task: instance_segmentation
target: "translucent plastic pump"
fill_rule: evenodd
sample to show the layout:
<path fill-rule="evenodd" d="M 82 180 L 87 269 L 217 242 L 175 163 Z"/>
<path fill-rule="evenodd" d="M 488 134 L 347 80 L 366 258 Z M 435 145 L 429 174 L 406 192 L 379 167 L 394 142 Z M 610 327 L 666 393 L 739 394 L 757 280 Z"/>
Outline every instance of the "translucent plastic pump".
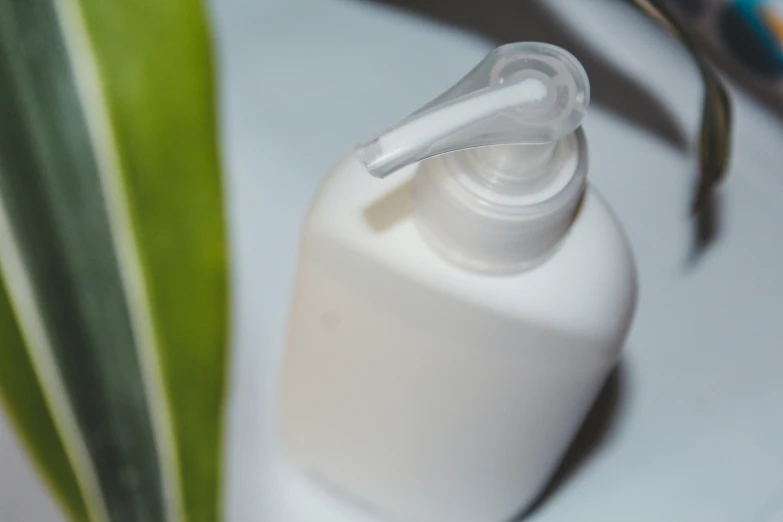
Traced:
<path fill-rule="evenodd" d="M 380 135 L 357 148 L 356 154 L 370 174 L 382 178 L 403 167 L 420 162 L 412 186 L 416 224 L 429 245 L 454 264 L 482 273 L 512 273 L 530 269 L 553 253 L 568 231 L 586 183 L 587 147 L 580 126 L 589 104 L 589 82 L 583 67 L 570 53 L 556 46 L 540 43 L 517 43 L 501 46 L 493 51 L 451 89 Z"/>
<path fill-rule="evenodd" d="M 580 126 L 589 104 L 590 94 L 587 75 L 578 60 L 565 50 L 549 44 L 527 42 L 504 45 L 494 50 L 452 88 L 377 137 L 357 147 L 356 153 L 370 174 L 382 178 L 403 167 L 431 157 L 458 150 L 495 145 L 524 144 L 552 144 L 571 134 Z"/>

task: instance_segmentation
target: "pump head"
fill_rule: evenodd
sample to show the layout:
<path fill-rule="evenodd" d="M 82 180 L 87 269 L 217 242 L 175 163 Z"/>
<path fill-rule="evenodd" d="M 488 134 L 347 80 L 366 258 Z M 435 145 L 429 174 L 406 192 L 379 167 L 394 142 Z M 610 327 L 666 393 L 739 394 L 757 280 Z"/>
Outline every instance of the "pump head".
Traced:
<path fill-rule="evenodd" d="M 369 173 L 380 179 L 406 166 L 421 162 L 413 184 L 417 224 L 430 245 L 451 262 L 481 272 L 509 273 L 530 269 L 551 254 L 569 229 L 585 185 L 587 155 L 585 139 L 580 127 L 589 104 L 590 94 L 589 82 L 584 69 L 574 56 L 559 47 L 542 43 L 513 43 L 496 48 L 468 74 L 446 92 L 378 136 L 357 147 L 356 154 Z"/>
<path fill-rule="evenodd" d="M 493 50 L 470 72 L 446 92 L 378 136 L 357 147 L 356 153 L 370 174 L 379 177 L 384 177 L 405 166 L 438 155 L 463 149 L 510 144 L 551 145 L 574 132 L 581 124 L 590 102 L 589 82 L 585 70 L 573 55 L 558 47 L 545 43 L 525 42 L 504 45 Z"/>

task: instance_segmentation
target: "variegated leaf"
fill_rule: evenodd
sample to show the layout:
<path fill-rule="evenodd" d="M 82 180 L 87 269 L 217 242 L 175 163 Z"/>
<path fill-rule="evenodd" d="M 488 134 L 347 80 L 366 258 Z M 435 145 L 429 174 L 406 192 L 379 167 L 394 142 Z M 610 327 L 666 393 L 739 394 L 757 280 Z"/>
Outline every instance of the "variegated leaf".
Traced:
<path fill-rule="evenodd" d="M 210 50 L 202 6 L 198 0 L 0 0 L 0 357 L 0 390 L 3 402 L 40 469 L 73 520 L 112 521 L 216 521 L 219 507 L 220 429 L 224 383 L 227 310 L 224 238 Z"/>

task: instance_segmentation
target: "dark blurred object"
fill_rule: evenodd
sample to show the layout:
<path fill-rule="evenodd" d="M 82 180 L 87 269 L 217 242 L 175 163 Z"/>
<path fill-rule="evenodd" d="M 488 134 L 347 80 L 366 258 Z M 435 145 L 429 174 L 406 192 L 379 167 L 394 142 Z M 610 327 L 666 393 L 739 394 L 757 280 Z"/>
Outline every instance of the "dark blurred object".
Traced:
<path fill-rule="evenodd" d="M 703 12 L 706 6 L 706 0 L 675 0 L 674 3 L 685 13 L 692 16 L 695 16 Z"/>
<path fill-rule="evenodd" d="M 719 34 L 728 49 L 736 59 L 754 72 L 772 79 L 779 79 L 783 74 L 783 56 L 780 45 L 771 28 L 766 25 L 761 13 L 745 3 L 727 4 L 720 13 L 718 23 Z"/>
<path fill-rule="evenodd" d="M 732 110 L 728 92 L 703 51 L 691 34 L 690 28 L 683 24 L 665 0 L 628 0 L 674 36 L 685 46 L 695 60 L 701 74 L 705 89 L 705 93 L 699 142 L 699 156 L 700 162 L 699 175 L 692 206 L 695 219 L 695 250 L 697 255 L 711 244 L 716 235 L 718 225 L 715 190 L 727 171 L 730 153 Z"/>

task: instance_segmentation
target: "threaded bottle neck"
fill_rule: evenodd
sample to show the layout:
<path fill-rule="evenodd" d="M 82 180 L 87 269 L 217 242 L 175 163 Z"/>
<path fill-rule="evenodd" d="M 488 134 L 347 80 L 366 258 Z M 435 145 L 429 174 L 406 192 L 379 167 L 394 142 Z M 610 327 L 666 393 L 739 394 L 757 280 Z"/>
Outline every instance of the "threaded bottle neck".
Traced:
<path fill-rule="evenodd" d="M 571 135 L 555 143 L 539 145 L 509 145 L 471 149 L 451 153 L 422 162 L 414 181 L 414 195 L 417 223 L 425 239 L 442 257 L 460 266 L 483 273 L 514 273 L 532 268 L 552 254 L 569 229 L 585 184 L 587 168 L 587 150 L 583 131 L 579 129 Z"/>

